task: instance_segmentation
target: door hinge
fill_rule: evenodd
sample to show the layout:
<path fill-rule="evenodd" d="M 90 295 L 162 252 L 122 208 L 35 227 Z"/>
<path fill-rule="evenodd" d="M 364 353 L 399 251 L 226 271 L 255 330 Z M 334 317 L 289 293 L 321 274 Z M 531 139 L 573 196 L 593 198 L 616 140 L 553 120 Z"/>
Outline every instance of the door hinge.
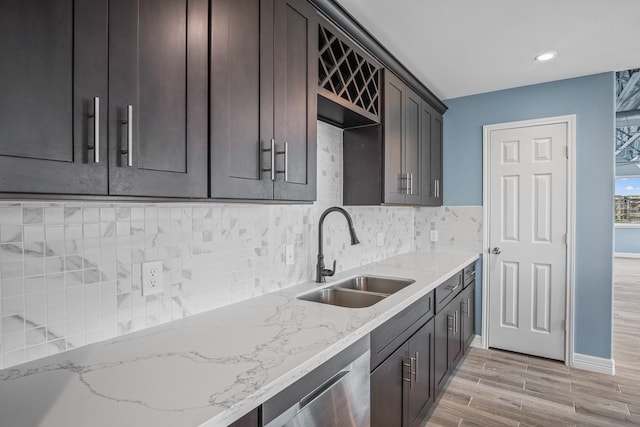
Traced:
<path fill-rule="evenodd" d="M 563 241 L 565 245 L 568 245 L 568 241 L 567 234 L 563 234 Z"/>
<path fill-rule="evenodd" d="M 569 149 L 567 145 L 565 148 L 565 150 L 566 158 L 569 159 Z"/>
<path fill-rule="evenodd" d="M 561 321 L 560 327 L 561 325 L 561 330 L 566 332 L 566 321 L 567 320 L 563 319 Z"/>

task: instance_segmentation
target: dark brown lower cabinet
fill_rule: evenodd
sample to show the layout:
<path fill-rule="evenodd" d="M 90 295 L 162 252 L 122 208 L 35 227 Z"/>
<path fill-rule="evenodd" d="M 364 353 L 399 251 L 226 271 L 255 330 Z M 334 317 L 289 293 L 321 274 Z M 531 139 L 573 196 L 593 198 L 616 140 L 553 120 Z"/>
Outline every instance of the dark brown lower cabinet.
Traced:
<path fill-rule="evenodd" d="M 435 344 L 434 367 L 435 395 L 438 395 L 446 383 L 453 370 L 464 354 L 461 325 L 461 294 L 459 294 L 445 307 L 435 316 Z"/>
<path fill-rule="evenodd" d="M 371 426 L 383 426 L 400 425 L 407 427 L 420 425 L 426 413 L 434 402 L 433 367 L 434 335 L 434 320 L 432 319 L 423 326 L 380 365 L 371 375 Z"/>
<path fill-rule="evenodd" d="M 228 427 L 259 427 L 260 423 L 259 416 L 259 410 L 260 409 L 256 408 L 238 420 L 229 425 Z"/>
<path fill-rule="evenodd" d="M 475 281 L 474 281 L 464 289 L 461 294 L 460 310 L 461 310 L 462 339 L 464 344 L 465 353 L 470 346 L 475 336 L 475 323 L 474 319 L 475 315 Z"/>

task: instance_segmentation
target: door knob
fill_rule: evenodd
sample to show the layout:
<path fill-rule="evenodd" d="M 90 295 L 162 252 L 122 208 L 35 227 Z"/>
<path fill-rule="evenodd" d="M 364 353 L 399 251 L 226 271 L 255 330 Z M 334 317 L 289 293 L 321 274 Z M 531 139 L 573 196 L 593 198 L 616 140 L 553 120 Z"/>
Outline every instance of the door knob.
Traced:
<path fill-rule="evenodd" d="M 499 255 L 501 253 L 501 249 L 498 247 L 494 247 L 492 251 L 493 254 Z"/>

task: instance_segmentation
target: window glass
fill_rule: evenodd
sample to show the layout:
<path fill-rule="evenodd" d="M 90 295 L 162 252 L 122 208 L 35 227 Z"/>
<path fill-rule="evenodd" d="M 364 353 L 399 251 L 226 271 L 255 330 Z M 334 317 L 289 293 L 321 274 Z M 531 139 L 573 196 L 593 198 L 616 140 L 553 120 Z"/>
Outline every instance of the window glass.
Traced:
<path fill-rule="evenodd" d="M 615 223 L 636 223 L 640 224 L 640 177 L 617 177 L 615 185 Z"/>

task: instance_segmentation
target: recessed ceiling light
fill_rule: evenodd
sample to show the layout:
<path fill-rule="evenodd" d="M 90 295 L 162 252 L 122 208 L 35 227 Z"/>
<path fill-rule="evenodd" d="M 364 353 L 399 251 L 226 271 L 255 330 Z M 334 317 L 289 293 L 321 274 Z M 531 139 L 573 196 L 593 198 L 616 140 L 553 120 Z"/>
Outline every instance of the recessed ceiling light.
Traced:
<path fill-rule="evenodd" d="M 554 52 L 545 52 L 535 57 L 535 60 L 538 61 L 545 62 L 543 61 L 548 61 L 552 59 L 556 56 L 556 53 Z"/>

